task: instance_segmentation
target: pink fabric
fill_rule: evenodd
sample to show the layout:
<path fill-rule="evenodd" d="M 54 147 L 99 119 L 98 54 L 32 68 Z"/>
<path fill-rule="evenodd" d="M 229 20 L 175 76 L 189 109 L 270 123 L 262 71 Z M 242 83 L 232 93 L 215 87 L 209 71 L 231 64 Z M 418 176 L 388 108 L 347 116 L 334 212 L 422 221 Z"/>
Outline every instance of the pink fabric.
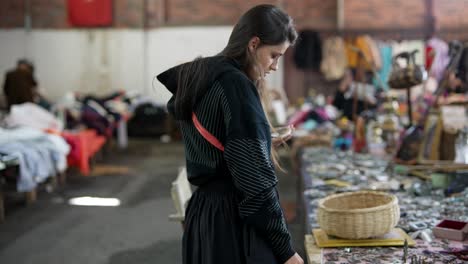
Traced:
<path fill-rule="evenodd" d="M 319 108 L 314 111 L 323 119 L 326 120 L 330 120 L 330 119 L 325 109 L 323 108 Z"/>
<path fill-rule="evenodd" d="M 302 110 L 295 113 L 289 120 L 288 125 L 293 125 L 296 127 L 300 124 L 304 122 L 307 118 L 310 112 L 310 109 L 306 109 L 308 110 Z"/>
<path fill-rule="evenodd" d="M 430 73 L 433 76 L 439 81 L 443 78 L 444 71 L 450 60 L 449 55 L 449 47 L 447 43 L 440 39 L 436 38 L 433 38 L 428 41 L 427 46 L 431 47 L 435 52 Z"/>
<path fill-rule="evenodd" d="M 69 167 L 77 167 L 83 175 L 87 176 L 90 172 L 90 166 L 89 164 L 90 158 L 94 156 L 96 152 L 100 150 L 105 143 L 106 142 L 106 138 L 97 134 L 95 130 L 90 129 L 86 129 L 78 132 L 72 132 L 68 131 L 62 132 L 62 137 L 69 143 L 71 147 L 71 151 L 67 157 L 67 160 Z"/>

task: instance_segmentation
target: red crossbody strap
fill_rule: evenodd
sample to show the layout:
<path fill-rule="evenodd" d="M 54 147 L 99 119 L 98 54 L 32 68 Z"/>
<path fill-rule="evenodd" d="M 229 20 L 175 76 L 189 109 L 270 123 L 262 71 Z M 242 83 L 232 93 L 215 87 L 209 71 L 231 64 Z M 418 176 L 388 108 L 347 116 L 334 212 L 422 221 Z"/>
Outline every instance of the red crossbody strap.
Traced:
<path fill-rule="evenodd" d="M 199 132 L 207 141 L 220 150 L 224 152 L 224 147 L 222 143 L 214 136 L 203 127 L 196 116 L 194 112 L 192 112 L 192 120 L 196 128 Z"/>

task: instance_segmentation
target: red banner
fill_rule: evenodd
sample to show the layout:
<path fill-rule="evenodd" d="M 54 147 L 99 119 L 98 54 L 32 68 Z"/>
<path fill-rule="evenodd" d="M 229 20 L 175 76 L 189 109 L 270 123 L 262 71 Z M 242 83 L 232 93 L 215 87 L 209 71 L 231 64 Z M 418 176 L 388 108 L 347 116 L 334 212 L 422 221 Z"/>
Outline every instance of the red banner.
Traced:
<path fill-rule="evenodd" d="M 112 0 L 68 0 L 68 15 L 69 21 L 72 26 L 88 27 L 103 26 L 110 26 L 112 23 Z"/>

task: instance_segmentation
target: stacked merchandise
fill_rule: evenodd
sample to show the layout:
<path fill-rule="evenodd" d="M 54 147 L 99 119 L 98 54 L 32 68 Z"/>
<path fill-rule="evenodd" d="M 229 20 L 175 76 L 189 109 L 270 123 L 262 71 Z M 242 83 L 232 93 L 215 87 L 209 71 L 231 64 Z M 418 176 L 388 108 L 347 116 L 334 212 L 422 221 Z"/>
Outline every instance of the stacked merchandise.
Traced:
<path fill-rule="evenodd" d="M 67 156 L 70 152 L 70 147 L 63 138 L 59 136 L 63 128 L 63 124 L 49 112 L 37 105 L 32 103 L 26 103 L 12 106 L 9 113 L 3 120 L 3 126 L 0 130 L 0 153 L 4 156 L 12 157 L 16 158 L 20 168 L 17 175 L 9 175 L 8 181 L 16 182 L 18 192 L 28 192 L 34 190 L 38 184 L 47 180 L 48 178 L 56 176 L 64 172 L 68 166 L 67 160 Z"/>
<path fill-rule="evenodd" d="M 306 212 L 306 233 L 311 234 L 313 230 L 321 228 L 318 223 L 317 214 L 320 199 L 327 197 L 333 194 L 347 192 L 356 192 L 362 190 L 380 191 L 397 196 L 400 209 L 400 218 L 396 227 L 401 229 L 415 241 L 414 247 L 404 247 L 404 242 L 398 247 L 354 247 L 350 241 L 346 247 L 326 247 L 321 250 L 322 263 L 374 263 L 378 259 L 380 263 L 406 263 L 404 259 L 409 260 L 415 257 L 422 259 L 428 263 L 463 263 L 467 260 L 466 245 L 461 241 L 464 237 L 447 237 L 439 232 L 442 221 L 448 221 L 464 223 L 468 223 L 468 184 L 466 171 L 454 171 L 444 177 L 439 173 L 433 173 L 431 180 L 425 180 L 414 177 L 409 177 L 405 167 L 395 166 L 387 161 L 374 156 L 349 152 L 337 152 L 327 148 L 305 148 L 302 153 L 302 162 L 301 173 L 304 189 L 304 205 Z"/>
<path fill-rule="evenodd" d="M 118 122 L 123 119 L 128 119 L 130 114 L 128 110 L 129 106 L 124 92 L 115 92 L 105 96 L 100 97 L 89 95 L 83 95 L 77 94 L 73 95 L 69 94 L 59 104 L 65 108 L 66 116 L 66 129 L 73 130 L 83 126 L 95 130 L 100 135 L 109 138 L 112 136 Z"/>
<path fill-rule="evenodd" d="M 404 147 L 405 133 L 404 128 L 413 125 L 422 138 L 431 107 L 436 103 L 445 105 L 452 104 L 466 105 L 468 88 L 466 69 L 468 65 L 468 46 L 464 43 L 457 49 L 457 40 L 449 43 L 435 36 L 427 40 L 380 40 L 367 35 L 348 37 L 333 36 L 322 40 L 317 32 L 304 31 L 307 47 L 301 46 L 299 42 L 294 55 L 295 64 L 299 69 L 316 71 L 320 70 L 326 80 L 333 81 L 339 80 L 340 84 L 332 101 L 332 105 L 340 112 L 334 119 L 324 118 L 317 106 L 309 107 L 309 102 L 315 101 L 314 95 L 309 94 L 309 98 L 305 98 L 290 119 L 290 123 L 301 124 L 299 130 L 312 131 L 326 121 L 330 121 L 337 127 L 342 129 L 341 133 L 334 133 L 338 138 L 338 145 L 346 150 L 351 143 L 354 151 L 361 152 L 374 151 L 393 155 L 400 152 L 401 146 L 411 152 L 411 155 L 398 155 L 398 161 L 414 163 L 422 145 L 419 138 L 412 149 Z M 440 159 L 453 161 L 455 157 L 455 142 L 460 132 L 467 129 L 462 126 L 454 131 L 441 131 L 440 155 L 430 155 Z M 400 74 L 415 74 L 414 84 L 409 87 L 390 87 Z M 389 119 L 393 125 L 388 126 Z"/>
<path fill-rule="evenodd" d="M 69 145 L 59 136 L 53 134 L 49 134 L 37 129 L 22 127 L 21 128 L 9 129 L 0 128 L 0 153 L 3 158 L 15 158 L 20 167 L 18 180 L 15 175 L 10 175 L 7 180 L 16 182 L 17 186 L 16 190 L 20 192 L 28 192 L 33 190 L 41 183 L 52 177 L 64 172 L 68 166 L 66 158 L 70 150 Z"/>
<path fill-rule="evenodd" d="M 91 95 L 85 95 L 68 93 L 54 105 L 54 110 L 62 119 L 65 124 L 65 129 L 61 134 L 72 148 L 67 158 L 68 164 L 72 167 L 77 167 L 84 176 L 90 174 L 90 160 L 120 128 L 119 124 L 124 123 L 130 118 L 131 114 L 129 110 L 129 100 L 126 92 L 118 91 L 99 97 Z"/>
<path fill-rule="evenodd" d="M 377 105 L 375 99 L 380 92 L 388 92 L 391 96 L 401 98 L 403 103 L 406 94 L 390 89 L 388 82 L 395 64 L 405 67 L 407 66 L 405 60 L 393 60 L 398 55 L 404 53 L 415 53 L 415 65 L 421 65 L 427 72 L 427 79 L 424 85 L 419 85 L 412 89 L 412 100 L 415 101 L 420 98 L 426 98 L 432 95 L 443 78 L 445 70 L 450 61 L 450 44 L 436 37 L 430 39 L 426 41 L 420 40 L 380 40 L 367 35 L 343 38 L 338 36 L 328 37 L 321 42 L 317 35 L 314 39 L 313 52 L 318 53 L 321 47 L 320 55 L 310 55 L 312 51 L 301 49 L 294 50 L 298 54 L 309 54 L 303 60 L 310 57 L 309 64 L 295 58 L 298 68 L 309 65 L 311 69 L 319 69 L 325 78 L 330 81 L 343 80 L 337 92 L 335 106 L 342 110 L 347 118 L 355 120 L 359 114 L 367 109 L 372 109 Z M 468 48 L 466 48 L 455 72 L 456 76 L 461 82 L 454 82 L 451 92 L 462 94 L 467 92 L 466 73 Z M 316 67 L 317 62 L 321 67 Z M 403 108 L 406 104 L 401 104 Z"/>
<path fill-rule="evenodd" d="M 133 100 L 131 106 L 132 117 L 129 121 L 128 126 L 128 133 L 130 137 L 158 137 L 163 135 L 169 132 L 168 127 L 170 124 L 170 120 L 167 111 L 166 106 L 156 102 L 147 98 L 138 98 L 140 99 Z"/>

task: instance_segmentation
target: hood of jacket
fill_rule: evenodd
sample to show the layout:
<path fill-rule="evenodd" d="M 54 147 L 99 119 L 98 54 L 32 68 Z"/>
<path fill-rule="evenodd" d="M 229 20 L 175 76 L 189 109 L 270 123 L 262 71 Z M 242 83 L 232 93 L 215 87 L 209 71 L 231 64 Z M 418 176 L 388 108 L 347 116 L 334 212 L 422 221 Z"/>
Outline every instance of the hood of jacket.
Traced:
<path fill-rule="evenodd" d="M 205 77 L 205 80 L 201 80 L 204 86 L 206 86 L 205 93 L 200 93 L 195 96 L 197 97 L 194 101 L 192 108 L 200 101 L 203 96 L 220 76 L 228 72 L 241 70 L 241 66 L 236 60 L 222 56 L 216 56 L 212 57 L 202 58 L 206 64 L 206 68 L 208 72 Z M 180 71 L 183 66 L 190 66 L 187 65 L 195 62 L 189 62 L 187 63 L 181 64 L 171 68 L 163 72 L 157 76 L 158 81 L 160 81 L 172 95 L 167 105 L 168 110 L 171 114 L 175 116 L 175 102 L 179 83 L 178 76 Z M 187 76 L 192 80 L 201 77 L 195 76 Z M 194 75 L 194 73 L 188 73 Z"/>

